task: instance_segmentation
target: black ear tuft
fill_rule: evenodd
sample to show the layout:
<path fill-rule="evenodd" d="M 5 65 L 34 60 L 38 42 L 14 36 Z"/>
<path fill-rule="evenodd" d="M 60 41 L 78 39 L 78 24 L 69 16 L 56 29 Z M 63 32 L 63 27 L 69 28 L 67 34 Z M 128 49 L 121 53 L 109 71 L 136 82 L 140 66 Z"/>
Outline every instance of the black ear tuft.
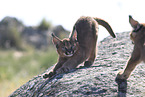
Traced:
<path fill-rule="evenodd" d="M 129 22 L 134 29 L 136 29 L 139 24 L 140 26 L 139 22 L 134 19 L 133 19 L 131 15 L 129 15 Z"/>
<path fill-rule="evenodd" d="M 131 14 L 130 16 L 129 14 L 129 18 L 132 18 Z"/>
<path fill-rule="evenodd" d="M 55 37 L 54 33 L 52 33 L 51 36 L 54 37 Z"/>
<path fill-rule="evenodd" d="M 51 36 L 52 34 L 52 40 L 55 45 L 59 44 L 61 41 L 61 40 L 52 33 Z"/>
<path fill-rule="evenodd" d="M 58 50 L 59 47 L 57 43 L 56 47 Z"/>

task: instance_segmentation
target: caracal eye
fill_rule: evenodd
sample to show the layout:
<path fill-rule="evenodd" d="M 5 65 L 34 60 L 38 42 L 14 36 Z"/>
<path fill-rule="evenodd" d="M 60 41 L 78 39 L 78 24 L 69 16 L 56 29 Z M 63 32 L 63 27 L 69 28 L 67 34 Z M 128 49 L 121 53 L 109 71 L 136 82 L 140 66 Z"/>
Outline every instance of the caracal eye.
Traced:
<path fill-rule="evenodd" d="M 62 47 L 62 51 L 65 51 L 65 47 Z"/>
<path fill-rule="evenodd" d="M 75 45 L 74 44 L 71 48 L 71 49 L 75 49 Z"/>

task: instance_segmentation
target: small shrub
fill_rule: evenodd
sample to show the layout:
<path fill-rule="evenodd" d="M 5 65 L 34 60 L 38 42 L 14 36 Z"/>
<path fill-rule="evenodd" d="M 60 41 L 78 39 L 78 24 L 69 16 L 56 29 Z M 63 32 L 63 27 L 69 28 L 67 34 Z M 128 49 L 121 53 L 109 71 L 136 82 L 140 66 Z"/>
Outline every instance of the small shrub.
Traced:
<path fill-rule="evenodd" d="M 43 18 L 38 27 L 38 29 L 44 31 L 42 30 L 47 30 L 51 27 L 51 23 L 46 21 L 45 17 L 44 20 Z"/>

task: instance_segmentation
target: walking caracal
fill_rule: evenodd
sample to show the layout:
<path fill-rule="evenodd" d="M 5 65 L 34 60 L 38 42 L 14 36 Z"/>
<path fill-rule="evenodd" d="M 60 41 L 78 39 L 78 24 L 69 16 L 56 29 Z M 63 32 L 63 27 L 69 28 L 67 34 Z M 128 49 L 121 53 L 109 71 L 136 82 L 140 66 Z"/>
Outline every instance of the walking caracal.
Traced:
<path fill-rule="evenodd" d="M 135 68 L 137 64 L 138 64 L 142 61 L 144 61 L 145 63 L 145 23 L 140 23 L 132 18 L 132 16 L 129 16 L 129 22 L 133 28 L 133 29 L 130 34 L 130 38 L 134 44 L 134 48 L 130 58 L 124 71 L 119 73 L 118 74 L 116 78 L 116 80 L 124 80 L 128 79 L 131 73 Z"/>

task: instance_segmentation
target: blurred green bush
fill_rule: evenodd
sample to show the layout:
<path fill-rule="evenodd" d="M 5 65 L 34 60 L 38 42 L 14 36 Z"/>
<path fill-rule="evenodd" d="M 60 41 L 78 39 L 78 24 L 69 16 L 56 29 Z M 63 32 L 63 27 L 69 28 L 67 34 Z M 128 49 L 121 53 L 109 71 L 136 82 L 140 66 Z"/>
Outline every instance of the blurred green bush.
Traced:
<path fill-rule="evenodd" d="M 44 19 L 42 19 L 42 20 L 38 26 L 34 27 L 29 27 L 25 26 L 22 22 L 13 17 L 6 17 L 1 21 L 0 22 L 0 87 L 0 97 L 6 97 L 15 90 L 23 84 L 25 83 L 33 77 L 43 72 L 48 68 L 53 65 L 57 62 L 58 54 L 57 55 L 56 50 L 54 47 L 51 42 L 51 33 L 57 33 L 58 37 L 67 37 L 69 33 L 69 32 L 59 25 L 59 26 L 53 28 L 50 22 L 49 22 Z"/>
<path fill-rule="evenodd" d="M 52 26 L 50 22 L 49 22 L 45 20 L 47 19 L 43 18 L 38 27 L 38 29 L 44 31 L 42 30 L 47 30 L 51 28 Z"/>

